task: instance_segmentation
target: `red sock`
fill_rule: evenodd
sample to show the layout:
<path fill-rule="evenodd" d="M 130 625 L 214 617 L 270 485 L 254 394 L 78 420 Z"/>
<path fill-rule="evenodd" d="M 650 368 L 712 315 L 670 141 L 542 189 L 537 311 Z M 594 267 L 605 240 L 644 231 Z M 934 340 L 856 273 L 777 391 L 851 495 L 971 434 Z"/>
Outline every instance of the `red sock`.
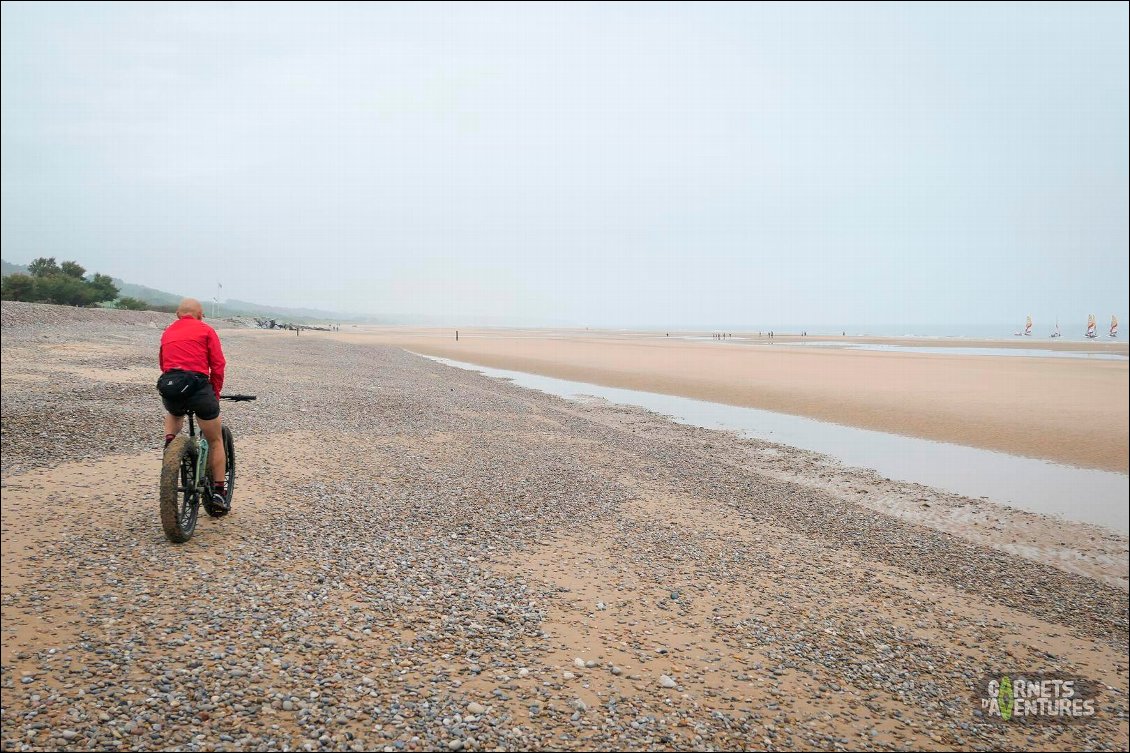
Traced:
<path fill-rule="evenodd" d="M 166 434 L 165 437 L 165 447 L 167 448 L 171 442 L 175 438 L 175 434 Z"/>

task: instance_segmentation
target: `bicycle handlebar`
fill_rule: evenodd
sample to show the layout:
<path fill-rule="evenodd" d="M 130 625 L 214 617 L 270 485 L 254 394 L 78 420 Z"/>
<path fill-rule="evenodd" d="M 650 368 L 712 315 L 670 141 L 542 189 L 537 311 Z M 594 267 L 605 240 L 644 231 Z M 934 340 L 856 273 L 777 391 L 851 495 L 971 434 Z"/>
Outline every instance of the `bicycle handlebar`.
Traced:
<path fill-rule="evenodd" d="M 234 395 L 223 395 L 219 397 L 223 400 L 238 401 L 252 401 L 257 399 L 257 396 L 253 395 L 245 395 L 238 394 Z"/>

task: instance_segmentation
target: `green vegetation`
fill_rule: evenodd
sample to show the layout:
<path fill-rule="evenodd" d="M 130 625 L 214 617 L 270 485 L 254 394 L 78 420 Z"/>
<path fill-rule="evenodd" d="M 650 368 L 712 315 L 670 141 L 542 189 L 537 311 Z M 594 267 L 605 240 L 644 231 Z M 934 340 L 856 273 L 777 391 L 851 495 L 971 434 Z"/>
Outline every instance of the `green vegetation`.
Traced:
<path fill-rule="evenodd" d="M 239 316 L 272 319 L 300 324 L 309 324 L 328 321 L 345 321 L 357 323 L 388 322 L 385 318 L 362 316 L 312 309 L 264 305 L 232 299 L 218 304 L 200 295 L 208 318 L 217 318 Z M 49 276 L 56 273 L 61 274 L 67 269 L 83 269 L 75 262 L 65 262 L 59 266 L 52 258 L 42 258 L 23 266 L 0 259 L 0 273 L 3 277 L 3 298 L 7 300 L 50 302 L 57 301 L 33 297 L 44 292 L 36 289 L 36 278 L 31 269 L 32 265 Z M 129 309 L 140 300 L 148 311 L 175 312 L 183 295 L 132 283 L 116 278 L 107 278 L 103 275 L 95 277 L 108 279 L 117 288 L 117 295 L 89 304 L 71 304 L 76 305 L 95 305 L 105 308 Z M 133 301 L 122 302 L 127 298 Z"/>
<path fill-rule="evenodd" d="M 12 274 L 4 277 L 0 289 L 0 296 L 5 300 L 37 302 L 77 306 L 88 306 L 117 299 L 119 289 L 108 275 L 95 274 L 88 279 L 85 268 L 74 261 L 66 261 L 59 265 L 53 257 L 40 257 L 28 264 L 28 274 Z"/>
<path fill-rule="evenodd" d="M 124 296 L 116 300 L 115 307 L 119 309 L 132 310 L 149 310 L 151 305 L 142 300 L 128 296 Z"/>

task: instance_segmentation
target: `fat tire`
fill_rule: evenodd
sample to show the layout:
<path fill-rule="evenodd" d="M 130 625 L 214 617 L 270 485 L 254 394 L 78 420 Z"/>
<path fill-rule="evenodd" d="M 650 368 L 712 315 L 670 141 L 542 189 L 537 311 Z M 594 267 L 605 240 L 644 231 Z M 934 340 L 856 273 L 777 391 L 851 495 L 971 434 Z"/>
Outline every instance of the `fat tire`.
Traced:
<path fill-rule="evenodd" d="M 186 525 L 182 525 L 178 511 L 178 500 L 182 493 L 177 491 L 181 484 L 181 471 L 183 461 L 187 458 L 191 460 L 191 467 L 195 468 L 196 449 L 187 436 L 177 436 L 164 451 L 160 487 L 160 511 L 162 526 L 166 536 L 172 543 L 186 543 L 193 535 L 198 515 L 195 511 Z"/>

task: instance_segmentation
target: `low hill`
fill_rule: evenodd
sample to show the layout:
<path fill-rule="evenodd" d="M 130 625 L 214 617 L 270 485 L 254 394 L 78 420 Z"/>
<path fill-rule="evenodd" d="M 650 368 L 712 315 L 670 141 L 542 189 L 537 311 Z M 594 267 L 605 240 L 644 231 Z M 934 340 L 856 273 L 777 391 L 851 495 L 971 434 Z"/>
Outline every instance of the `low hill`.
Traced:
<path fill-rule="evenodd" d="M 236 317 L 240 316 L 276 319 L 282 321 L 301 323 L 324 322 L 330 321 L 341 322 L 346 321 L 358 323 L 365 322 L 377 322 L 377 318 L 313 309 L 266 305 L 232 299 L 216 304 L 214 315 L 220 317 Z M 156 306 L 174 306 L 185 296 L 127 282 L 118 278 L 113 278 L 114 283 L 118 286 L 121 297 L 132 297 Z M 27 267 L 0 260 L 3 276 L 28 273 Z M 203 301 L 207 313 L 213 316 L 213 302 Z"/>
<path fill-rule="evenodd" d="M 20 265 L 12 264 L 4 260 L 0 260 L 0 267 L 2 267 L 2 276 L 7 276 L 13 274 L 27 274 L 28 272 L 27 267 Z"/>

